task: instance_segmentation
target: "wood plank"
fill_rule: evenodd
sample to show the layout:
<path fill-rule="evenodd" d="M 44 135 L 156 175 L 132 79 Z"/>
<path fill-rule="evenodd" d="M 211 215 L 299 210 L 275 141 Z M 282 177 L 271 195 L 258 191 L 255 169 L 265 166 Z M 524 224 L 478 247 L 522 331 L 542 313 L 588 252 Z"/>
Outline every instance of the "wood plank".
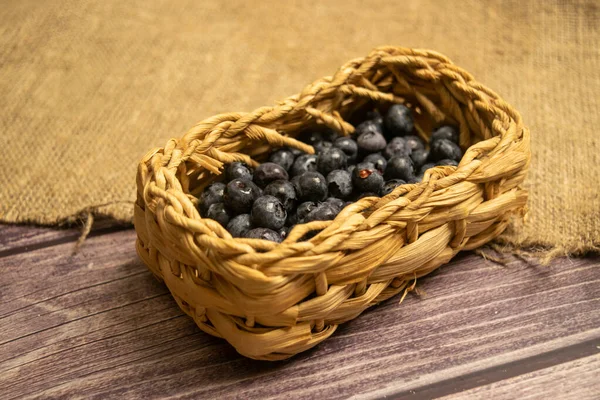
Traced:
<path fill-rule="evenodd" d="M 0 398 L 82 396 L 103 398 L 124 395 L 131 397 L 159 396 L 244 398 L 253 397 L 347 397 L 351 395 L 372 396 L 408 392 L 413 389 L 553 351 L 600 337 L 600 257 L 557 261 L 549 267 L 534 267 L 517 260 L 504 267 L 487 262 L 471 254 L 463 255 L 438 272 L 419 280 L 419 287 L 425 294 L 420 297 L 410 293 L 401 306 L 395 297 L 339 328 L 333 336 L 315 349 L 283 362 L 271 363 L 249 360 L 240 356 L 225 342 L 200 332 L 191 320 L 180 312 L 164 286 L 155 281 L 138 260 L 133 247 L 135 233 L 129 230 L 90 238 L 77 256 L 70 256 L 71 242 L 3 258 L 0 282 Z"/>
<path fill-rule="evenodd" d="M 445 400 L 461 399 L 465 400 L 474 399 L 488 399 L 492 398 L 498 400 L 519 398 L 520 399 L 543 399 L 554 398 L 580 400 L 595 400 L 600 398 L 600 380 L 598 375 L 600 370 L 600 352 L 598 354 L 568 362 L 483 386 L 467 391 L 444 397 Z"/>

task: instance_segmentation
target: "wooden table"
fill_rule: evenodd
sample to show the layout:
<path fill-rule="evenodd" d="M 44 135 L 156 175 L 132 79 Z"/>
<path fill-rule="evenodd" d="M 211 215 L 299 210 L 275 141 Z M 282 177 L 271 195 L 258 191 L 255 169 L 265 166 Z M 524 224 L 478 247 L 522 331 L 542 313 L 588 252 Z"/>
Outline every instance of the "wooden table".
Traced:
<path fill-rule="evenodd" d="M 133 230 L 119 226 L 95 229 L 77 254 L 72 254 L 78 231 L 0 225 L 0 399 L 27 398 L 148 398 L 167 397 L 198 398 L 373 398 L 549 398 L 600 399 L 600 256 L 557 260 L 549 267 L 530 265 L 516 258 L 503 267 L 468 252 L 419 282 L 420 296 L 411 292 L 400 306 L 397 296 L 340 327 L 330 339 L 308 352 L 282 362 L 261 362 L 244 358 L 222 340 L 205 335 L 178 308 L 165 287 L 154 279 L 135 255 Z"/>

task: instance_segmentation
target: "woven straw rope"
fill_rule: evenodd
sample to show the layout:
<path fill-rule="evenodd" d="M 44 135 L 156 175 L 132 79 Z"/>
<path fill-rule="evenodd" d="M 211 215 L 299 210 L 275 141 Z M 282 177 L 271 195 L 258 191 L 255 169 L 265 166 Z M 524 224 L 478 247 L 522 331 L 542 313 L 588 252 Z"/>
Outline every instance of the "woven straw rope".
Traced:
<path fill-rule="evenodd" d="M 137 177 L 138 197 L 135 210 L 138 254 L 157 277 L 166 283 L 180 307 L 193 318 L 203 331 L 228 340 L 240 353 L 251 358 L 271 360 L 283 359 L 308 349 L 330 336 L 339 324 L 354 318 L 367 308 L 408 289 L 411 282 L 449 261 L 458 251 L 477 248 L 505 230 L 510 214 L 524 210 L 528 194 L 520 187 L 530 161 L 529 132 L 516 111 L 493 92 L 475 81 L 470 75 L 434 51 L 381 46 L 366 57 L 348 62 L 333 76 L 321 79 L 273 107 L 263 107 L 249 113 L 224 113 L 198 123 L 183 138 L 170 140 L 163 149 L 151 150 L 140 163 Z M 296 226 L 282 244 L 256 239 L 233 238 L 218 222 L 201 218 L 196 207 L 198 193 L 217 178 L 225 162 L 242 161 L 254 166 L 275 147 L 293 146 L 313 154 L 313 148 L 292 138 L 304 129 L 322 124 L 343 134 L 353 133 L 353 126 L 344 119 L 366 104 L 387 104 L 404 102 L 414 109 L 417 131 L 425 138 L 435 124 L 452 123 L 460 127 L 460 145 L 466 152 L 458 167 L 439 167 L 426 171 L 422 183 L 403 185 L 384 198 L 364 198 L 346 207 L 334 221 L 318 221 Z M 323 230 L 309 241 L 297 241 L 314 228 Z"/>

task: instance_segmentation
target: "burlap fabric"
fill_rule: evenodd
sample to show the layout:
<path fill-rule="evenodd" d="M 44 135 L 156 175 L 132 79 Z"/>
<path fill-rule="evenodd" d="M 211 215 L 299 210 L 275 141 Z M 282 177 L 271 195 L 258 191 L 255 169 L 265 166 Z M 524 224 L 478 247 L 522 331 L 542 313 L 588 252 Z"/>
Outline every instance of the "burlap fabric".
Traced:
<path fill-rule="evenodd" d="M 600 7 L 596 1 L 380 1 L 228 2 L 214 1 L 143 1 L 70 2 L 8 1 L 0 9 L 0 124 L 3 154 L 0 164 L 0 221 L 51 224 L 71 222 L 88 213 L 112 216 L 118 220 L 132 221 L 137 162 L 148 149 L 163 145 L 168 138 L 180 136 L 197 121 L 220 112 L 252 110 L 296 93 L 314 79 L 333 73 L 339 65 L 354 57 L 366 55 L 375 45 L 388 44 L 435 49 L 448 56 L 519 110 L 532 133 L 532 162 L 527 186 L 531 195 L 527 225 L 514 227 L 502 239 L 509 245 L 553 249 L 552 254 L 582 252 L 600 247 L 600 146 L 597 132 L 600 125 Z"/>

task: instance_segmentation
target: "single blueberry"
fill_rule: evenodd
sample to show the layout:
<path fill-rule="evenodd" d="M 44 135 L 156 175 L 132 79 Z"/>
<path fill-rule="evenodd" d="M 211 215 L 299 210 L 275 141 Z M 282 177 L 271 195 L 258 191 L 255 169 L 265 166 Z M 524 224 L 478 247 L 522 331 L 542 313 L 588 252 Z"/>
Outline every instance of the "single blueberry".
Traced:
<path fill-rule="evenodd" d="M 281 166 L 277 164 L 271 162 L 267 162 L 258 166 L 255 171 L 253 180 L 259 187 L 263 188 L 270 183 L 276 180 L 288 180 L 289 177 L 287 171 Z"/>
<path fill-rule="evenodd" d="M 363 159 L 363 163 L 367 162 L 368 163 L 372 163 L 379 172 L 383 174 L 387 165 L 387 161 L 386 161 L 385 157 L 378 153 L 374 153 L 367 156 Z"/>
<path fill-rule="evenodd" d="M 263 194 L 273 196 L 279 199 L 285 208 L 288 213 L 292 211 L 296 207 L 297 196 L 295 188 L 292 182 L 284 180 L 279 180 L 272 182 L 264 189 Z"/>
<path fill-rule="evenodd" d="M 220 223 L 224 227 L 226 227 L 230 219 L 229 214 L 224 203 L 215 203 L 209 207 L 207 212 L 206 217 L 214 220 Z"/>
<path fill-rule="evenodd" d="M 331 172 L 327 175 L 327 186 L 329 194 L 336 197 L 340 199 L 344 199 L 351 195 L 353 190 L 352 180 L 351 175 L 348 171 L 340 169 L 341 170 L 335 170 Z"/>
<path fill-rule="evenodd" d="M 322 174 L 326 176 L 328 174 L 332 171 L 345 168 L 347 167 L 347 157 L 345 153 L 340 149 L 336 148 L 332 148 L 318 155 L 317 162 L 317 170 Z"/>
<path fill-rule="evenodd" d="M 315 131 L 305 131 L 299 135 L 298 139 L 303 142 L 313 146 L 318 142 L 324 140 L 323 134 L 321 132 Z"/>
<path fill-rule="evenodd" d="M 213 204 L 219 203 L 223 202 L 223 199 L 226 186 L 225 183 L 217 182 L 210 185 L 204 189 L 199 198 L 199 210 L 202 217 L 206 217 L 209 207 Z"/>
<path fill-rule="evenodd" d="M 458 144 L 459 139 L 459 135 L 458 130 L 454 127 L 449 125 L 445 125 L 438 128 L 433 132 L 430 139 L 430 144 L 440 139 L 446 139 Z"/>
<path fill-rule="evenodd" d="M 240 214 L 231 219 L 227 225 L 227 229 L 233 237 L 242 237 L 252 228 L 251 215 L 249 214 Z"/>
<path fill-rule="evenodd" d="M 410 156 L 413 162 L 415 169 L 415 170 L 419 170 L 427 161 L 429 155 L 429 151 L 425 149 L 417 149 L 410 154 Z"/>
<path fill-rule="evenodd" d="M 314 151 L 315 149 L 315 154 L 319 155 L 327 151 L 333 147 L 333 143 L 328 141 L 320 141 L 313 145 Z"/>
<path fill-rule="evenodd" d="M 261 190 L 251 181 L 237 178 L 231 181 L 227 184 L 224 194 L 224 202 L 234 213 L 239 214 L 248 213 L 251 209 L 253 203 L 261 194 Z"/>
<path fill-rule="evenodd" d="M 389 108 L 385 118 L 385 123 L 386 133 L 389 138 L 397 136 L 404 136 L 410 134 L 414 128 L 414 123 L 411 110 L 403 104 L 395 104 Z"/>
<path fill-rule="evenodd" d="M 439 161 L 434 165 L 439 166 L 458 166 L 458 162 L 454 160 L 450 159 L 444 159 Z"/>
<path fill-rule="evenodd" d="M 327 188 L 327 182 L 324 176 L 317 172 L 309 172 L 311 171 L 303 173 L 298 180 L 298 187 L 299 191 L 297 193 L 301 201 L 322 201 L 326 198 L 328 193 Z"/>
<path fill-rule="evenodd" d="M 323 140 L 331 142 L 333 142 L 338 138 L 340 137 L 339 133 L 331 129 L 327 129 L 323 131 L 322 130 L 322 134 Z"/>
<path fill-rule="evenodd" d="M 357 157 L 358 151 L 358 146 L 356 142 L 349 137 L 341 137 L 337 139 L 333 142 L 334 147 L 338 148 L 343 151 L 346 155 L 349 163 L 355 162 Z"/>
<path fill-rule="evenodd" d="M 372 111 L 367 112 L 367 119 L 372 121 L 379 126 L 383 133 L 384 123 L 384 121 L 382 115 L 376 110 Z"/>
<path fill-rule="evenodd" d="M 355 137 L 358 137 L 365 133 L 378 133 L 383 134 L 382 126 L 377 124 L 375 121 L 371 120 L 366 120 L 356 126 L 354 134 Z"/>
<path fill-rule="evenodd" d="M 293 164 L 295 157 L 291 150 L 285 149 L 280 149 L 270 154 L 269 161 L 279 165 L 287 171 L 290 169 Z"/>
<path fill-rule="evenodd" d="M 280 243 L 282 240 L 281 236 L 275 231 L 267 228 L 255 228 L 250 230 L 246 233 L 244 237 L 248 238 L 261 239 L 267 240 L 275 242 Z"/>
<path fill-rule="evenodd" d="M 235 179 L 239 179 L 252 180 L 253 176 L 252 171 L 248 165 L 242 162 L 233 162 L 227 166 L 225 170 L 225 175 L 227 182 Z"/>
<path fill-rule="evenodd" d="M 374 153 L 381 151 L 385 149 L 387 144 L 386 140 L 382 134 L 378 132 L 371 131 L 367 131 L 358 136 L 357 141 L 358 148 L 360 153 L 364 155 Z"/>
<path fill-rule="evenodd" d="M 317 207 L 317 203 L 309 201 L 307 202 L 301 203 L 298 207 L 296 211 L 296 222 L 300 224 L 305 223 L 305 220 L 308 214 Z"/>
<path fill-rule="evenodd" d="M 403 137 L 393 137 L 387 145 L 383 153 L 384 157 L 389 160 L 391 158 L 395 156 L 402 155 L 409 155 L 410 153 L 406 142 Z"/>
<path fill-rule="evenodd" d="M 298 149 L 293 147 L 286 147 L 285 149 L 289 151 L 293 154 L 294 158 L 294 159 L 303 154 L 307 154 L 301 150 Z"/>
<path fill-rule="evenodd" d="M 409 153 L 410 154 L 415 151 L 417 150 L 421 150 L 425 149 L 425 145 L 421 138 L 415 135 L 404 136 L 405 143 L 406 141 L 406 146 Z"/>
<path fill-rule="evenodd" d="M 268 195 L 263 195 L 256 200 L 253 205 L 251 214 L 252 218 L 252 222 L 254 226 L 278 230 L 284 226 L 287 216 L 286 210 L 281 202 L 276 197 Z"/>
<path fill-rule="evenodd" d="M 414 175 L 414 168 L 413 163 L 410 157 L 406 156 L 395 156 L 390 159 L 387 166 L 385 171 L 384 176 L 386 180 L 395 179 L 401 179 L 407 181 L 411 179 Z"/>
<path fill-rule="evenodd" d="M 430 153 L 430 157 L 433 161 L 437 161 L 445 159 L 449 159 L 454 160 L 459 162 L 462 157 L 462 151 L 459 146 L 455 143 L 447 139 L 438 139 L 431 144 Z"/>
<path fill-rule="evenodd" d="M 405 184 L 407 183 L 403 180 L 399 179 L 392 179 L 385 182 L 381 189 L 380 194 L 382 197 L 385 196 L 390 193 L 397 187 Z"/>
<path fill-rule="evenodd" d="M 291 176 L 297 176 L 309 171 L 317 171 L 317 155 L 303 154 L 296 158 L 292 166 L 291 171 Z"/>
<path fill-rule="evenodd" d="M 330 204 L 336 208 L 338 212 L 338 213 L 345 207 L 345 203 L 342 199 L 334 197 L 330 197 L 326 199 L 326 202 Z"/>
<path fill-rule="evenodd" d="M 352 176 L 352 182 L 355 189 L 363 193 L 368 192 L 379 193 L 381 187 L 384 181 L 383 177 L 380 172 L 376 169 L 372 163 L 359 163 L 354 170 Z"/>
<path fill-rule="evenodd" d="M 305 222 L 333 220 L 338 215 L 339 211 L 336 206 L 332 204 L 327 202 L 319 203 L 316 208 L 309 212 L 305 219 Z"/>

